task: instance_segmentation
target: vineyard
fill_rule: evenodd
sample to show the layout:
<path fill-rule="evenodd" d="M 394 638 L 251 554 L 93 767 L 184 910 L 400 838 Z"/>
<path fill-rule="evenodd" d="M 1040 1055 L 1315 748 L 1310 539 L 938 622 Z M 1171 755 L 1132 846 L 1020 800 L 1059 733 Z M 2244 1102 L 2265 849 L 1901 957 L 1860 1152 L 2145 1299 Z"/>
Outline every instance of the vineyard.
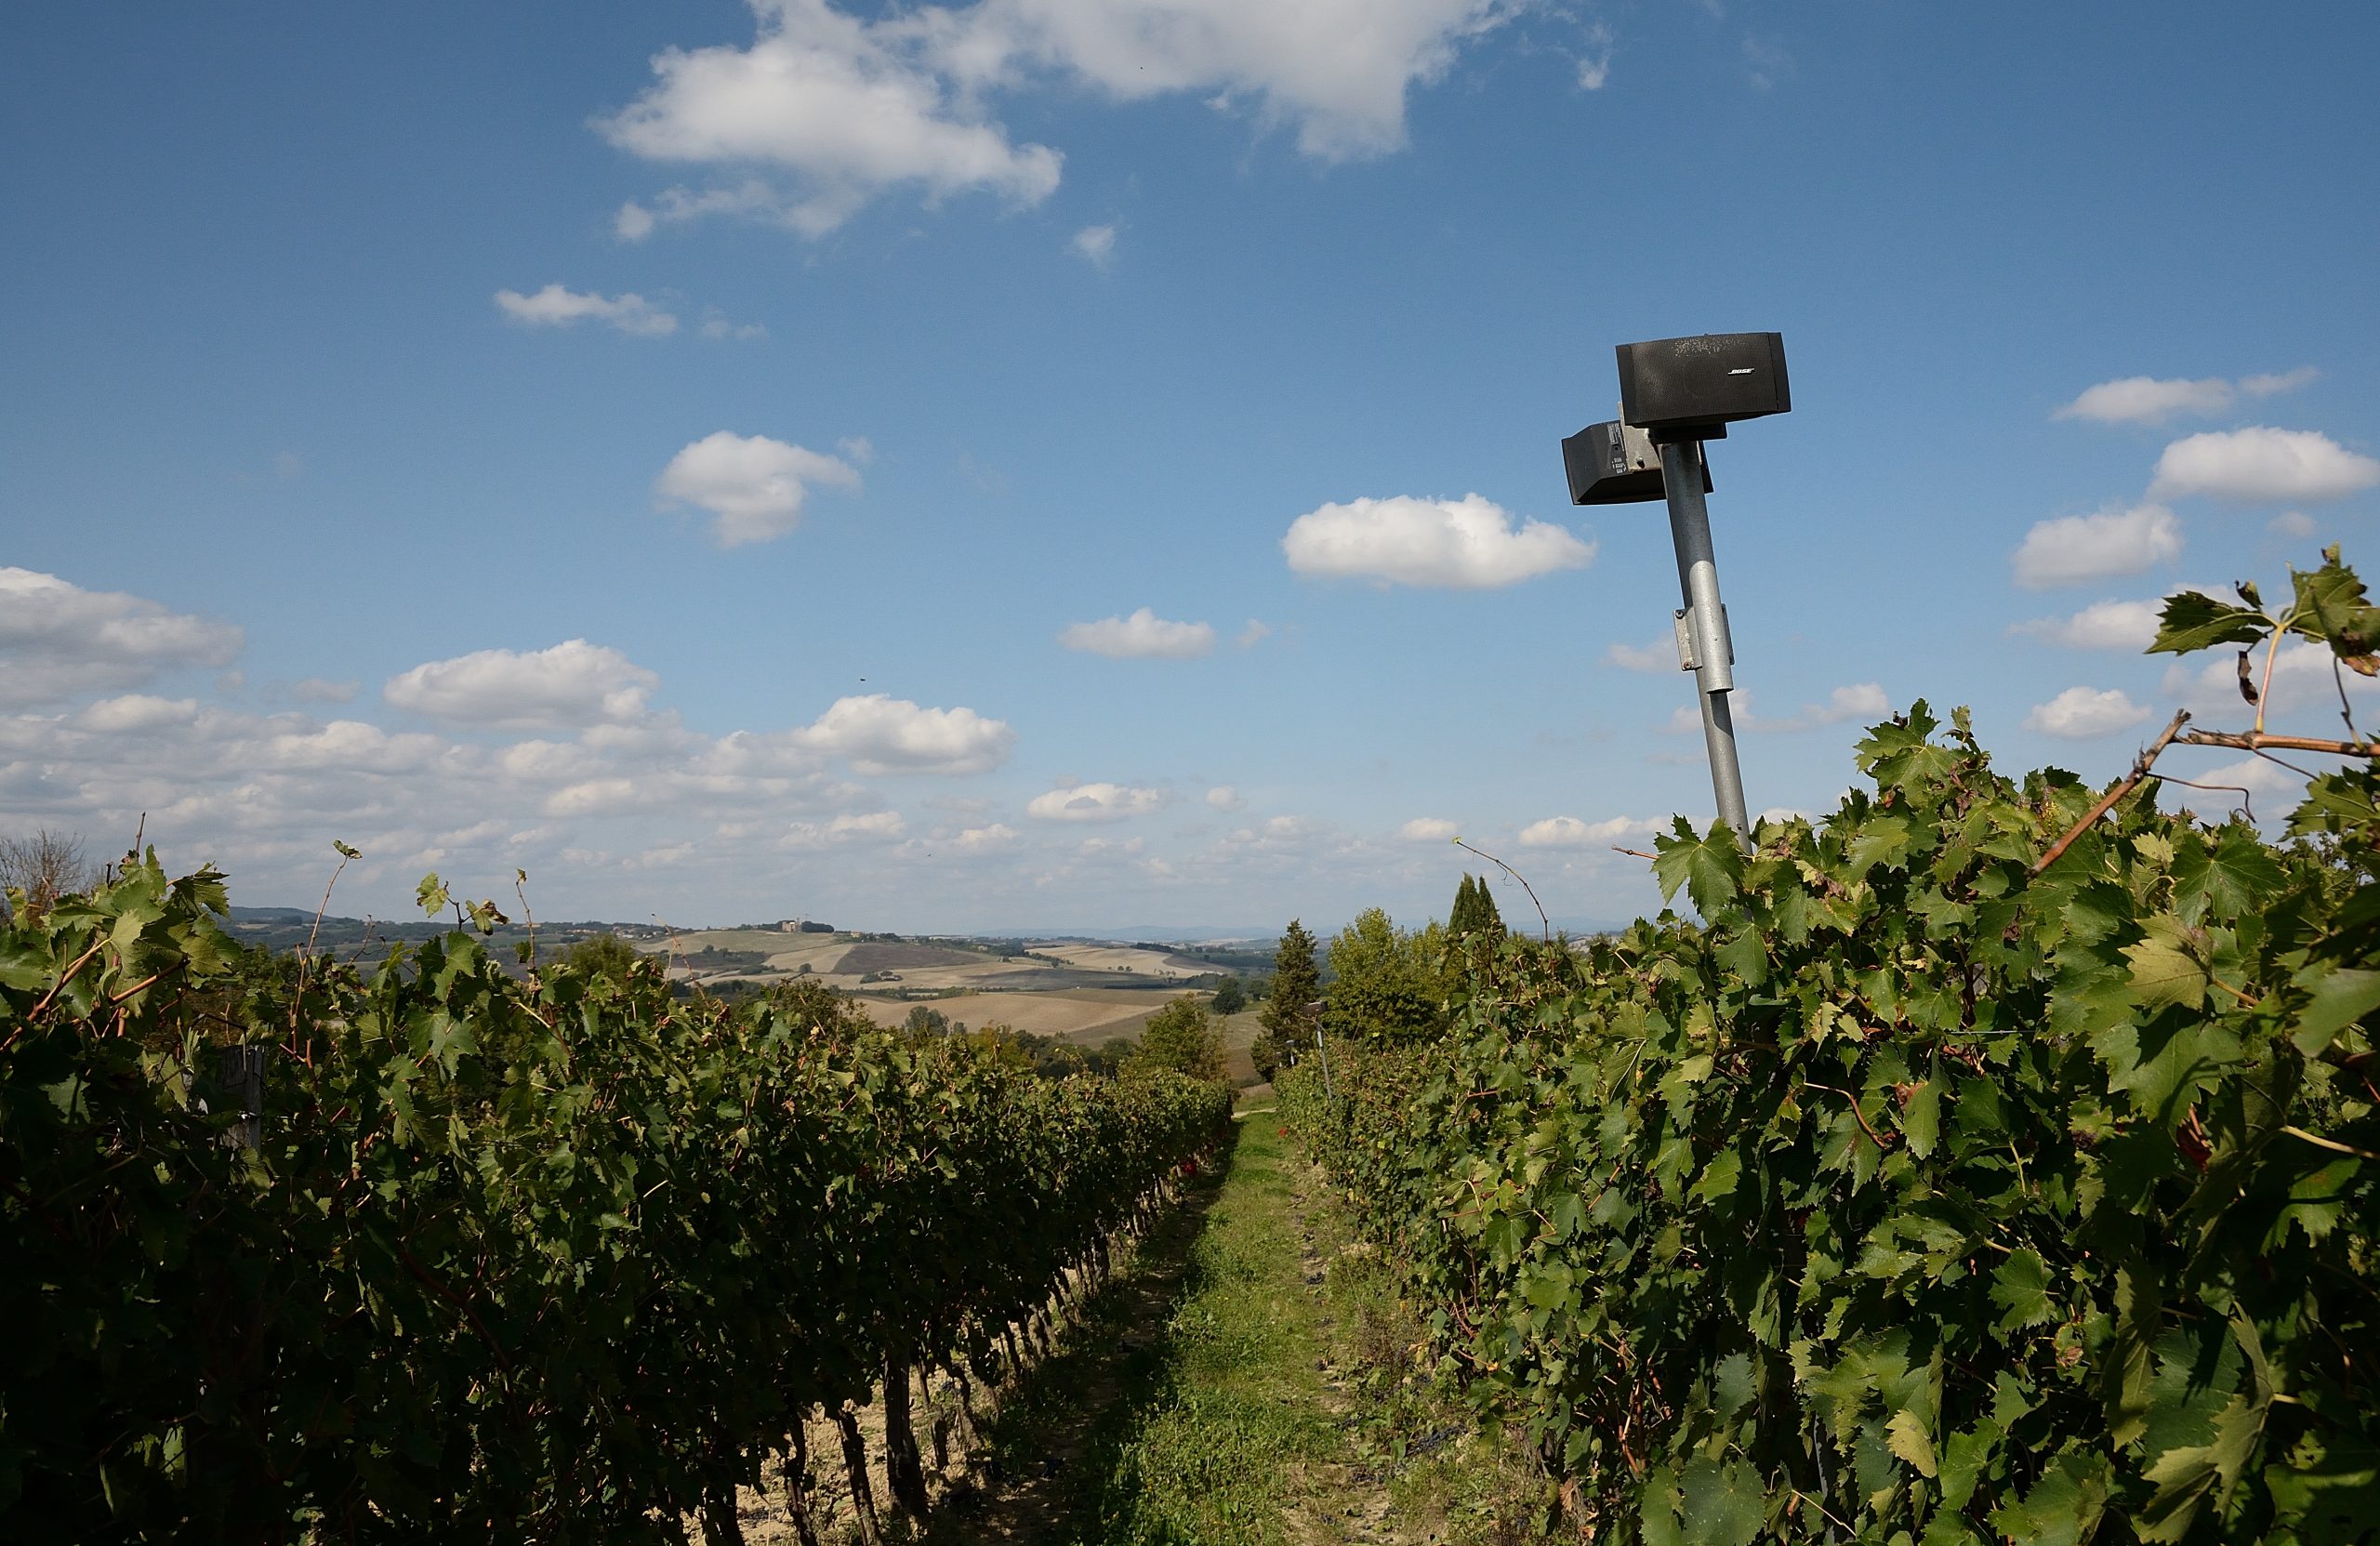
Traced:
<path fill-rule="evenodd" d="M 1045 1332 L 1054 1298 L 1096 1287 L 1115 1236 L 1146 1222 L 1176 1173 L 1218 1139 L 1230 1103 L 1222 1086 L 1170 1074 L 1046 1081 L 980 1039 L 904 1043 L 817 993 L 725 1006 L 672 998 L 656 967 L 607 975 L 549 967 L 517 982 L 464 930 L 401 951 L 371 971 L 242 952 L 218 927 L 227 898 L 211 872 L 170 880 L 152 856 L 0 935 L 0 1538 L 18 1543 L 126 1540 L 631 1540 L 738 1539 L 734 1496 L 777 1460 L 800 1535 L 804 1478 L 829 1460 L 805 1453 L 805 1418 L 833 1419 L 855 1485 L 867 1465 L 850 1405 L 881 1393 L 891 1508 L 918 1513 L 926 1500 L 906 1407 L 915 1374 L 935 1369 L 960 1393 Z"/>
<path fill-rule="evenodd" d="M 1679 821 L 1652 861 L 1662 889 L 1694 905 L 1583 944 L 1509 934 L 1468 877 L 1450 924 L 1400 935 L 1375 911 L 1333 942 L 1327 1011 L 1314 1019 L 1314 937 L 1290 925 L 1265 1013 L 1271 1057 L 1324 1044 L 1276 1078 L 1291 1167 L 1264 1132 L 1184 1216 L 1164 1208 L 1231 1130 L 1223 1085 L 1164 1070 L 1043 1078 L 997 1037 L 894 1035 L 815 984 L 733 1002 L 673 996 L 657 963 L 497 962 L 479 936 L 503 920 L 424 882 L 424 906 L 459 923 L 369 968 L 239 947 L 212 870 L 173 880 L 149 854 L 0 935 L 0 1539 L 740 1541 L 739 1493 L 770 1487 L 798 1540 L 966 1538 L 930 1492 L 910 1398 L 934 1381 L 1017 1467 L 1097 1457 L 1060 1485 L 1089 1539 L 1304 1540 L 1451 1439 L 1439 1480 L 1497 1541 L 1560 1535 L 1619 1543 L 2089 1541 L 2346 1546 L 2380 1522 L 2380 780 L 2341 687 L 2348 741 L 2188 729 L 2183 714 L 2113 786 L 1997 772 L 1966 721 L 1917 704 L 1858 743 L 1862 788 L 1820 820 L 1764 821 L 1751 843 Z M 2291 637 L 2320 643 L 2344 672 L 2379 673 L 2380 613 L 2334 553 L 2278 608 L 2174 598 L 2159 649 L 2239 648 L 2242 683 Z M 2338 753 L 2274 843 L 2248 820 L 2158 810 L 2159 758 L 2189 745 Z M 1070 1309 L 1142 1393 L 1143 1415 L 1061 1444 L 1047 1392 L 985 1426 L 972 1404 L 1013 1382 Z M 1113 1257 L 1163 1217 L 1184 1275 L 1095 1302 Z M 829 1525 L 811 1495 L 840 1460 L 850 1510 Z M 1382 1391 L 1380 1421 L 1333 1392 Z"/>
<path fill-rule="evenodd" d="M 2317 777 L 2278 847 L 2239 818 L 2217 826 L 2153 809 L 2153 752 L 2105 795 L 2063 773 L 2002 776 L 1958 714 L 1946 728 L 1922 703 L 1859 744 L 1868 781 L 1824 819 L 1762 822 L 1752 852 L 1679 823 L 1654 860 L 1664 891 L 1690 896 L 1700 921 L 1667 915 L 1576 950 L 1472 930 L 1444 1037 L 1345 1037 L 1279 1080 L 1296 1130 L 1407 1272 L 1438 1352 L 1483 1409 L 1518 1423 L 1587 1539 L 1632 1542 L 1875 1541 L 2343 1542 L 2370 1539 L 2380 1519 L 2380 1089 L 2367 1018 L 2380 1006 L 2380 789 L 2367 745 L 2169 729 L 2161 742 L 2340 751 L 2355 771 Z M 2241 681 L 2289 635 L 2320 641 L 2346 669 L 2372 675 L 2380 615 L 2334 553 L 2274 614 L 2186 594 L 2167 604 L 2161 650 L 2240 646 Z"/>

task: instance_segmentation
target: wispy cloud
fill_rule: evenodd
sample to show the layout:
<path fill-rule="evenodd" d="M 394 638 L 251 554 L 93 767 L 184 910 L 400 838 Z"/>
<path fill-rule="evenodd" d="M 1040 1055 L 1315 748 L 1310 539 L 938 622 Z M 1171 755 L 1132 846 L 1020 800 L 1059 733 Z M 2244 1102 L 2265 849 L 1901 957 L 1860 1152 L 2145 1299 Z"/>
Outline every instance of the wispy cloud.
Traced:
<path fill-rule="evenodd" d="M 1579 849 L 1611 845 L 1632 837 L 1646 836 L 1661 829 L 1665 823 L 1650 818 L 1614 817 L 1592 823 L 1572 816 L 1560 815 L 1534 822 L 1521 828 L 1517 839 L 1524 847 L 1556 849 Z"/>
<path fill-rule="evenodd" d="M 1063 786 L 1036 797 L 1026 807 L 1027 815 L 1045 821 L 1088 823 L 1114 822 L 1153 813 L 1165 803 L 1165 792 L 1156 788 L 1121 786 L 1104 781 Z"/>
<path fill-rule="evenodd" d="M 1805 703 L 1799 713 L 1780 718 L 1763 715 L 1752 709 L 1749 694 L 1739 690 L 1732 695 L 1732 721 L 1739 733 L 1790 733 L 1852 720 L 1874 720 L 1891 714 L 1890 699 L 1879 683 L 1866 682 L 1834 687 L 1824 703 Z M 1701 730 L 1700 707 L 1682 706 L 1673 710 L 1667 729 L 1675 733 L 1698 733 Z"/>
<path fill-rule="evenodd" d="M 2081 419 L 2108 424 L 2158 425 L 2178 416 L 2207 416 L 2225 411 L 2241 397 L 2260 399 L 2296 390 L 2317 378 L 2319 373 L 2311 365 L 2284 373 L 2254 375 L 2234 381 L 2219 377 L 2187 379 L 2135 376 L 2096 384 L 2054 412 L 2054 419 Z"/>
<path fill-rule="evenodd" d="M 549 284 L 529 296 L 510 289 L 498 290 L 494 297 L 498 307 L 510 320 L 529 325 L 564 327 L 587 321 L 597 322 L 635 337 L 660 337 L 673 334 L 679 326 L 678 317 L 632 292 L 608 297 L 600 294 L 575 292 L 559 284 Z"/>
<path fill-rule="evenodd" d="M 1109 268 L 1114 261 L 1117 243 L 1117 231 L 1113 225 L 1103 224 L 1087 227 L 1076 232 L 1069 244 L 1074 251 L 1096 268 L 1103 270 Z"/>
<path fill-rule="evenodd" d="M 1603 663 L 1631 671 L 1647 674 L 1673 673 L 1680 669 L 1677 648 L 1674 637 L 1656 640 L 1641 646 L 1617 642 L 1607 646 L 1602 657 Z"/>

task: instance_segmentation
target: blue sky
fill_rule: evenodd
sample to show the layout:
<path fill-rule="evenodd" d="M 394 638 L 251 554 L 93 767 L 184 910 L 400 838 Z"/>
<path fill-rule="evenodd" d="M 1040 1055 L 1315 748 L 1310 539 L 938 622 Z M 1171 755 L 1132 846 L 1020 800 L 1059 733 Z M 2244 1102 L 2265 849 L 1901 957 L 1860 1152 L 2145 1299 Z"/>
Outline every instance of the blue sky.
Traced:
<path fill-rule="evenodd" d="M 2338 3 L 2250 25 L 2234 7 L 1486 3 L 1482 0 L 990 0 L 944 8 L 763 6 L 17 7 L 0 26 L 0 179 L 10 276 L 0 305 L 0 830 L 71 829 L 112 852 L 142 818 L 170 864 L 220 863 L 243 903 L 311 905 L 343 840 L 362 848 L 337 907 L 396 913 L 426 867 L 483 893 L 526 868 L 540 913 L 701 923 L 800 915 L 900 931 L 1333 923 L 1375 902 L 1409 920 L 1445 910 L 1472 839 L 1527 873 L 1559 918 L 1623 918 L 1658 903 L 1643 865 L 1609 850 L 1711 804 L 1686 679 L 1664 657 L 1675 575 L 1659 507 L 1568 508 L 1556 443 L 1614 409 L 1613 344 L 1699 331 L 1781 330 L 1796 408 L 1714 444 L 1712 515 L 1738 654 L 1752 807 L 1823 812 L 1853 777 L 1849 746 L 1887 706 L 1968 704 L 2003 764 L 2112 776 L 2174 706 L 2241 716 L 2201 675 L 2136 654 L 2154 597 L 2309 563 L 2328 540 L 2368 563 L 2380 492 L 2380 228 L 2370 79 L 2380 12 Z M 2275 723 L 2335 724 L 2313 661 L 2283 668 Z M 2286 776 L 2256 767 L 2259 815 L 2286 811 Z"/>

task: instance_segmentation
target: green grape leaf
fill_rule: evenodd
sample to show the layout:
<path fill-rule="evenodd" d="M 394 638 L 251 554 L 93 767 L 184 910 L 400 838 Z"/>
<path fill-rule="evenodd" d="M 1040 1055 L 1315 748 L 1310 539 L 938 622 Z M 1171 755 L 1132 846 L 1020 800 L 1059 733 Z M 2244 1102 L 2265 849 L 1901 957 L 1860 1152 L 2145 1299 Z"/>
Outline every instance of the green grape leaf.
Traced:
<path fill-rule="evenodd" d="M 2365 1537 L 2372 1520 L 2380 1518 L 2380 1447 L 2334 1432 L 2324 1440 L 2306 1440 L 2294 1447 L 2285 1463 L 2266 1462 L 2261 1477 L 2282 1515 L 2303 1520 L 2302 1539 L 2325 1546 L 2344 1546 Z"/>
<path fill-rule="evenodd" d="M 1939 1125 L 1940 1088 L 1930 1077 L 1918 1085 L 1910 1094 L 1902 1109 L 1901 1127 L 1911 1153 L 1922 1158 L 1931 1156 L 1938 1141 Z"/>
<path fill-rule="evenodd" d="M 2143 1478 L 2157 1489 L 2135 1514 L 2135 1526 L 2141 1540 L 2150 1542 L 2178 1542 L 2185 1539 L 2206 1505 L 2226 1496 L 2236 1484 L 2262 1434 L 2267 1407 L 2242 1395 L 2235 1396 L 2215 1419 L 2212 1443 L 2168 1449 L 2149 1467 Z"/>
<path fill-rule="evenodd" d="M 1727 1196 L 1736 1190 L 1741 1169 L 1741 1158 L 1734 1149 L 1719 1151 L 1704 1168 L 1689 1196 L 1697 1200 L 1711 1201 Z"/>
<path fill-rule="evenodd" d="M 2148 653 L 2187 654 L 2225 644 L 2252 645 L 2270 634 L 2273 621 L 2259 611 L 2221 601 L 2202 592 L 2187 590 L 2169 595 L 2162 609 L 2158 632 Z"/>
<path fill-rule="evenodd" d="M 2168 1005 L 2195 1009 L 2204 1005 L 2212 975 L 2206 961 L 2207 947 L 2204 936 L 2170 915 L 2156 915 L 2141 920 L 2145 937 L 2122 951 L 2131 965 L 2131 986 L 2141 1005 L 2151 1010 Z"/>
<path fill-rule="evenodd" d="M 2305 800 L 2291 813 L 2288 830 L 2291 836 L 2310 836 L 2322 833 L 2354 832 L 2380 824 L 2380 774 L 2369 768 L 2349 772 L 2325 773 L 2308 782 Z"/>
<path fill-rule="evenodd" d="M 2041 1325 L 2054 1318 L 2056 1313 L 2048 1294 L 2048 1272 L 2043 1258 L 2030 1247 L 2021 1247 L 2013 1251 L 1995 1274 L 1990 1298 L 2004 1311 L 1999 1323 L 2003 1330 Z"/>
<path fill-rule="evenodd" d="M 1756 1471 L 1738 1460 L 1721 1462 L 1699 1456 L 1688 1461 L 1681 1480 L 1682 1507 L 1685 1539 L 1700 1546 L 1752 1546 L 1765 1521 L 1765 1490 Z"/>
<path fill-rule="evenodd" d="M 1972 1427 L 1950 1434 L 1940 1460 L 1941 1502 L 1946 1511 L 1963 1510 L 1973 1493 L 1978 1479 L 1992 1452 L 2005 1435 L 2000 1424 L 1987 1417 Z"/>
<path fill-rule="evenodd" d="M 1720 823 L 1714 823 L 1708 834 L 1698 834 L 1682 815 L 1675 819 L 1674 835 L 1658 840 L 1654 870 L 1665 900 L 1673 898 L 1683 885 L 1696 907 L 1706 918 L 1736 895 L 1743 876 L 1744 856 L 1736 838 Z"/>
<path fill-rule="evenodd" d="M 2105 1510 L 2108 1488 L 2108 1463 L 2104 1457 L 2086 1457 L 2069 1451 L 2057 1455 L 2037 1484 L 2020 1499 L 1995 1509 L 1990 1521 L 2006 1538 L 2034 1546 L 2079 1546 L 2091 1539 Z"/>
<path fill-rule="evenodd" d="M 1645 1546 L 1685 1546 L 1686 1538 L 1681 1534 L 1677 1518 L 1680 1492 L 1677 1477 L 1673 1471 L 1663 1467 L 1647 1477 L 1640 1496 L 1640 1531 Z"/>
<path fill-rule="evenodd" d="M 2228 922 L 2260 905 L 2285 887 L 2286 878 L 2281 865 L 2253 829 L 2239 825 L 2224 827 L 2211 844 L 2195 837 L 2178 846 L 2171 867 L 2175 909 L 2184 919 L 2195 923 L 2207 915 Z"/>
<path fill-rule="evenodd" d="M 1914 1410 L 1904 1408 L 1895 1414 L 1887 1425 L 1887 1442 L 1892 1453 L 1917 1470 L 1920 1474 L 1930 1479 L 1937 1475 L 1937 1465 L 1934 1444 L 1922 1418 Z"/>
<path fill-rule="evenodd" d="M 2339 659 L 2368 677 L 2380 670 L 2380 664 L 2372 660 L 2375 650 L 2380 650 L 2380 609 L 2369 605 L 2363 586 L 2354 570 L 2340 563 L 2335 547 L 2325 550 L 2323 565 L 2311 572 L 2292 571 L 2295 614 L 2291 631 L 2329 645 Z"/>
<path fill-rule="evenodd" d="M 29 991 L 44 986 L 50 982 L 57 969 L 46 952 L 24 938 L 0 940 L 0 984 L 20 991 Z"/>
<path fill-rule="evenodd" d="M 2380 1007 L 2380 971 L 2317 965 L 2299 972 L 2295 985 L 2307 990 L 2310 999 L 2291 1028 L 2290 1037 L 2300 1052 L 2309 1057 L 2320 1055 L 2342 1031 Z"/>

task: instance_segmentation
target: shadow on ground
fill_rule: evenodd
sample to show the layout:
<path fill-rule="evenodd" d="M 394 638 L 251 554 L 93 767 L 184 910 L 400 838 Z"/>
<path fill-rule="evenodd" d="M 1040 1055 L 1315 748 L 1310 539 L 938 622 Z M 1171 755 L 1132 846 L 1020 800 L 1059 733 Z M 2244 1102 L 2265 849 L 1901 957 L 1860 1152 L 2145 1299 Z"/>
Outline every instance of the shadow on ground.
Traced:
<path fill-rule="evenodd" d="M 1234 1158 L 1238 1129 L 1187 1187 L 1180 1204 L 1168 1210 L 1126 1267 L 1092 1302 L 1083 1322 L 1070 1329 L 1058 1354 L 1031 1370 L 988 1425 L 972 1473 L 946 1492 L 921 1539 L 932 1546 L 959 1546 L 980 1541 L 1030 1542 L 1044 1546 L 1149 1539 L 1120 1515 L 1130 1512 L 1129 1455 L 1151 1418 L 1178 1399 L 1185 1345 L 1177 1313 L 1209 1288 L 1210 1256 L 1198 1248 Z"/>

